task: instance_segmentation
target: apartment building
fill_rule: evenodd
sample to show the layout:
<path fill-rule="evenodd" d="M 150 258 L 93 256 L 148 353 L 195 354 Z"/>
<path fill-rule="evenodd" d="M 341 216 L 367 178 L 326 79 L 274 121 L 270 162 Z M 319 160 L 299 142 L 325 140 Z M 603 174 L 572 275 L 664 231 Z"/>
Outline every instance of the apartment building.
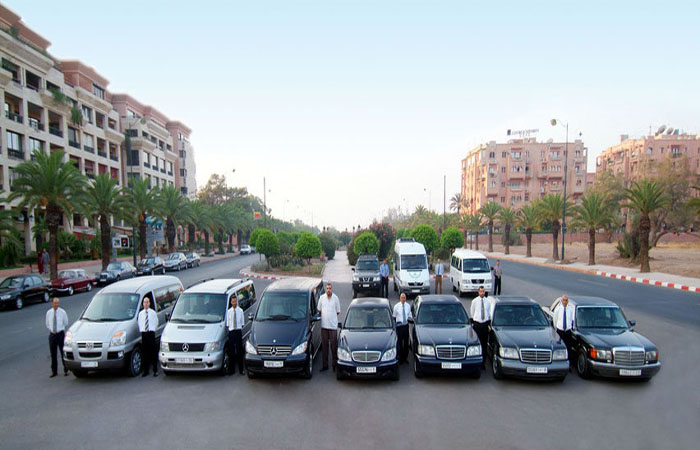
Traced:
<path fill-rule="evenodd" d="M 194 160 L 194 149 L 189 138 L 192 130 L 178 121 L 170 121 L 165 125 L 171 135 L 178 157 L 175 168 L 176 176 L 176 185 L 180 190 L 182 194 L 193 200 L 196 196 L 197 189 L 196 182 L 196 166 Z"/>
<path fill-rule="evenodd" d="M 537 142 L 535 138 L 511 139 L 505 143 L 490 142 L 473 148 L 462 161 L 462 178 L 461 189 L 464 211 L 473 212 L 478 211 L 482 205 L 491 200 L 503 206 L 510 206 L 516 209 L 525 204 L 548 193 L 563 193 L 564 171 L 568 166 L 567 195 L 575 201 L 583 195 L 587 182 L 587 149 L 580 139 L 568 143 L 568 158 L 565 154 L 566 144 L 562 142 Z"/>

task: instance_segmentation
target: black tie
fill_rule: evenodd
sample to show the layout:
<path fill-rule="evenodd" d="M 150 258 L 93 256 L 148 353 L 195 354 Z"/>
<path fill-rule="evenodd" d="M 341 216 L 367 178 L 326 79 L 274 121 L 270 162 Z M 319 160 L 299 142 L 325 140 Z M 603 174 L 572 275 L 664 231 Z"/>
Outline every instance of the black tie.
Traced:
<path fill-rule="evenodd" d="M 567 329 L 566 311 L 566 307 L 564 307 L 563 310 L 563 330 L 566 331 Z"/>

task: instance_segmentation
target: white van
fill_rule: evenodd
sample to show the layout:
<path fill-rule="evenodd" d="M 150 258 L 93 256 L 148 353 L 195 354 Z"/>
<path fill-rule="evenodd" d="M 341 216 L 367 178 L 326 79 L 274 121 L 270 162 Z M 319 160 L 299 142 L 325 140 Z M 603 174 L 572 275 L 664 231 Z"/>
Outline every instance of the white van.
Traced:
<path fill-rule="evenodd" d="M 417 243 L 413 238 L 400 238 L 395 245 L 393 256 L 394 262 L 393 270 L 394 282 L 394 291 L 409 295 L 430 294 L 430 278 L 426 251 L 424 247 L 421 243 Z"/>
<path fill-rule="evenodd" d="M 453 287 L 453 291 L 458 291 L 460 295 L 467 292 L 477 292 L 480 286 L 483 286 L 487 292 L 491 290 L 492 284 L 492 272 L 487 258 L 479 252 L 466 249 L 457 249 L 452 255 L 450 265 L 450 279 Z"/>

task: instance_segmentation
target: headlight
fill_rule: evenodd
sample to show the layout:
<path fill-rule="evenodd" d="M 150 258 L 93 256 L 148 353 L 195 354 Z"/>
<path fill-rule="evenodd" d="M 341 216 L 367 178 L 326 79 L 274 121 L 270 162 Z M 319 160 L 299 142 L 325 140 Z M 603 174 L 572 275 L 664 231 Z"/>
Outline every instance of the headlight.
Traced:
<path fill-rule="evenodd" d="M 517 350 L 516 348 L 506 347 L 499 347 L 499 355 L 501 358 L 510 359 L 519 359 L 519 355 Z"/>
<path fill-rule="evenodd" d="M 114 334 L 111 339 L 110 346 L 120 346 L 125 345 L 126 341 L 126 333 L 123 329 Z"/>
<path fill-rule="evenodd" d="M 373 280 L 375 282 L 376 282 L 380 281 L 380 277 L 376 276 L 378 277 L 374 277 Z"/>
<path fill-rule="evenodd" d="M 646 352 L 646 361 L 649 362 L 654 362 L 658 361 L 659 353 L 658 355 L 658 350 L 652 350 Z"/>
<path fill-rule="evenodd" d="M 302 354 L 306 352 L 307 346 L 307 342 L 303 342 L 303 343 L 294 348 L 294 349 L 291 354 L 293 356 Z"/>
<path fill-rule="evenodd" d="M 255 348 L 250 342 L 251 341 L 246 341 L 245 348 L 246 353 L 254 355 L 257 355 L 257 352 Z"/>
<path fill-rule="evenodd" d="M 482 352 L 481 346 L 479 345 L 473 345 L 468 347 L 467 351 L 467 355 L 468 357 L 473 356 L 481 356 Z"/>
<path fill-rule="evenodd" d="M 0 300 L 7 300 L 13 297 L 12 296 L 11 294 L 6 294 L 8 295 L 4 295 L 0 297 Z"/>
<path fill-rule="evenodd" d="M 393 347 L 386 351 L 385 351 L 381 359 L 382 362 L 389 361 L 396 359 L 396 347 Z"/>
<path fill-rule="evenodd" d="M 64 339 L 64 346 L 71 346 L 72 344 L 72 339 L 73 337 L 71 332 L 69 331 L 68 330 L 65 334 Z"/>
<path fill-rule="evenodd" d="M 592 359 L 599 360 L 605 360 L 609 361 L 612 360 L 612 354 L 611 350 L 605 350 L 601 349 L 591 348 L 589 352 Z"/>
<path fill-rule="evenodd" d="M 161 340 L 160 345 L 160 351 L 163 352 L 168 352 L 169 350 L 169 343 Z"/>
<path fill-rule="evenodd" d="M 205 344 L 204 348 L 204 352 L 214 352 L 219 350 L 220 348 L 220 342 L 210 342 Z"/>
<path fill-rule="evenodd" d="M 567 349 L 555 349 L 553 353 L 553 360 L 559 360 L 559 361 L 568 359 L 568 354 Z"/>
<path fill-rule="evenodd" d="M 360 279 L 360 277 L 358 275 L 354 274 L 353 277 L 353 281 L 359 281 Z"/>
<path fill-rule="evenodd" d="M 337 356 L 339 360 L 344 361 L 351 361 L 351 357 L 350 352 L 344 349 L 339 347 L 337 352 Z"/>
<path fill-rule="evenodd" d="M 423 356 L 435 356 L 435 350 L 433 346 L 429 345 L 424 345 L 420 344 L 418 347 L 418 353 Z"/>

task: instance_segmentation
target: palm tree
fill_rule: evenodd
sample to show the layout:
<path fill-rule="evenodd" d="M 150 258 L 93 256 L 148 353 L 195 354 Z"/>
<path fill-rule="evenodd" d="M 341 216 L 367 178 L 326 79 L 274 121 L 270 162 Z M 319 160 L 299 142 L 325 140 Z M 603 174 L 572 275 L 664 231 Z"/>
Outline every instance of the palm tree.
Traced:
<path fill-rule="evenodd" d="M 12 237 L 11 229 L 15 228 L 16 218 L 17 213 L 8 207 L 7 209 L 0 209 L 0 241 L 3 239 Z M 0 204 L 7 203 L 7 199 L 0 198 Z"/>
<path fill-rule="evenodd" d="M 131 186 L 126 195 L 127 200 L 130 208 L 134 214 L 129 218 L 131 222 L 138 225 L 139 233 L 139 254 L 141 259 L 145 258 L 147 251 L 147 221 L 148 216 L 157 216 L 158 208 L 157 195 L 157 191 L 150 189 L 148 180 L 141 178 L 130 179 Z"/>
<path fill-rule="evenodd" d="M 483 216 L 487 220 L 489 237 L 489 244 L 488 251 L 493 253 L 493 230 L 494 222 L 502 207 L 492 200 L 490 200 L 481 207 L 480 211 Z"/>
<path fill-rule="evenodd" d="M 517 213 L 512 207 L 508 206 L 509 207 L 504 207 L 499 211 L 498 216 L 499 223 L 504 227 L 504 237 L 505 253 L 507 256 L 510 252 L 510 233 L 511 227 L 515 222 L 517 217 Z"/>
<path fill-rule="evenodd" d="M 467 222 L 467 229 L 472 232 L 475 242 L 475 248 L 478 252 L 479 248 L 479 233 L 483 225 L 483 216 L 478 210 L 477 212 L 470 214 Z"/>
<path fill-rule="evenodd" d="M 573 225 L 588 230 L 589 236 L 588 246 L 589 254 L 588 265 L 595 265 L 595 257 L 596 231 L 607 226 L 614 221 L 612 205 L 607 197 L 597 192 L 589 192 L 581 198 L 581 204 L 577 205 L 572 208 L 574 215 Z"/>
<path fill-rule="evenodd" d="M 165 233 L 167 240 L 169 253 L 175 252 L 175 242 L 176 228 L 178 224 L 185 221 L 186 215 L 186 204 L 187 200 L 175 186 L 167 185 L 158 190 L 157 195 L 157 201 L 159 213 L 163 219 L 165 226 Z"/>
<path fill-rule="evenodd" d="M 80 204 L 89 180 L 80 173 L 73 163 L 69 161 L 64 162 L 64 153 L 60 151 L 55 151 L 49 155 L 41 151 L 33 151 L 34 160 L 26 161 L 18 165 L 15 169 L 16 178 L 13 184 L 14 192 L 8 197 L 9 201 L 21 198 L 19 206 L 31 211 L 43 206 L 46 212 L 46 222 L 49 234 L 50 276 L 53 281 L 57 275 L 57 235 L 63 214 L 70 215 L 74 209 L 73 205 Z"/>
<path fill-rule="evenodd" d="M 540 220 L 538 208 L 538 201 L 532 201 L 534 202 L 527 203 L 522 206 L 518 212 L 517 223 L 525 229 L 526 243 L 526 257 L 532 257 L 532 252 L 531 247 L 533 230 L 540 226 Z"/>
<path fill-rule="evenodd" d="M 102 270 L 106 269 L 110 259 L 111 239 L 111 230 L 110 217 L 121 218 L 125 216 L 130 204 L 127 198 L 122 194 L 122 190 L 117 184 L 117 180 L 106 174 L 101 174 L 96 177 L 92 186 L 87 189 L 85 202 L 83 208 L 85 215 L 94 215 L 98 216 L 100 226 L 102 254 Z"/>
<path fill-rule="evenodd" d="M 213 221 L 210 207 L 200 200 L 196 200 L 189 203 L 188 231 L 190 243 L 190 248 L 193 248 L 195 237 L 195 233 L 198 231 L 205 234 L 204 244 L 205 246 L 205 255 L 209 255 L 209 231 L 213 226 Z"/>
<path fill-rule="evenodd" d="M 552 259 L 556 261 L 559 257 L 558 248 L 558 235 L 561 228 L 561 221 L 563 212 L 564 200 L 560 194 L 548 193 L 539 201 L 539 209 L 541 222 L 550 221 L 552 224 L 553 248 Z M 571 203 L 567 201 L 567 210 L 570 210 Z"/>
<path fill-rule="evenodd" d="M 656 181 L 651 181 L 643 178 L 642 180 L 633 182 L 631 186 L 625 190 L 625 198 L 630 202 L 626 205 L 632 208 L 638 212 L 640 216 L 639 220 L 640 258 L 641 272 L 650 272 L 649 259 L 649 249 L 650 215 L 667 205 L 669 201 L 669 197 L 664 192 L 664 188 Z"/>
<path fill-rule="evenodd" d="M 456 211 L 458 215 L 461 213 L 462 205 L 462 194 L 460 193 L 455 193 L 450 200 L 450 209 Z"/>

